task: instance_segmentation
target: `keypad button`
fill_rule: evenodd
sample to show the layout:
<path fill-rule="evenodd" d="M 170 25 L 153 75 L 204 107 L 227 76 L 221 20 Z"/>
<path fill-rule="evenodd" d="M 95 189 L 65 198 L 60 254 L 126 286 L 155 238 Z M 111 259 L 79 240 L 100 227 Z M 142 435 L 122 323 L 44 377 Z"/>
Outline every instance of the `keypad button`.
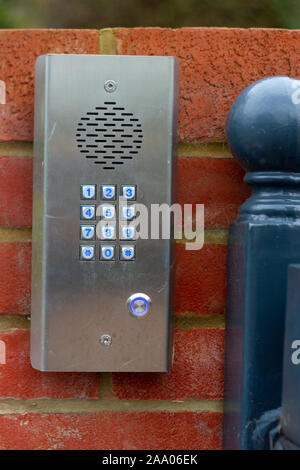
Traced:
<path fill-rule="evenodd" d="M 135 258 L 135 246 L 133 245 L 121 245 L 120 248 L 120 260 L 124 260 L 128 261 L 136 259 Z"/>
<path fill-rule="evenodd" d="M 104 200 L 115 200 L 116 198 L 116 186 L 114 185 L 101 185 L 101 199 Z"/>
<path fill-rule="evenodd" d="M 114 205 L 101 205 L 100 208 L 100 214 L 103 219 L 108 220 L 115 219 L 116 214 L 116 210 Z"/>
<path fill-rule="evenodd" d="M 120 238 L 123 240 L 134 240 L 135 238 L 135 227 L 127 225 L 121 225 L 120 230 Z"/>
<path fill-rule="evenodd" d="M 101 228 L 101 239 L 104 240 L 112 240 L 116 238 L 115 233 L 115 226 L 113 225 L 102 225 Z"/>
<path fill-rule="evenodd" d="M 81 208 L 81 219 L 86 220 L 94 220 L 95 218 L 95 205 L 82 205 Z"/>
<path fill-rule="evenodd" d="M 110 261 L 115 259 L 115 246 L 113 245 L 101 245 L 100 250 L 100 260 Z"/>
<path fill-rule="evenodd" d="M 96 198 L 96 185 L 81 185 L 81 199 L 90 200 L 95 200 Z"/>
<path fill-rule="evenodd" d="M 81 225 L 80 228 L 80 238 L 83 240 L 94 240 L 95 238 L 95 226 L 93 225 Z"/>
<path fill-rule="evenodd" d="M 127 200 L 135 200 L 136 198 L 136 185 L 122 185 L 121 188 L 121 195 Z"/>
<path fill-rule="evenodd" d="M 123 205 L 121 215 L 122 213 L 122 219 L 125 220 L 131 220 L 135 217 L 136 213 L 136 209 L 135 205 L 131 205 L 129 206 L 124 206 Z"/>
<path fill-rule="evenodd" d="M 92 245 L 81 245 L 80 248 L 80 259 L 83 260 L 91 260 L 95 259 L 95 247 Z"/>

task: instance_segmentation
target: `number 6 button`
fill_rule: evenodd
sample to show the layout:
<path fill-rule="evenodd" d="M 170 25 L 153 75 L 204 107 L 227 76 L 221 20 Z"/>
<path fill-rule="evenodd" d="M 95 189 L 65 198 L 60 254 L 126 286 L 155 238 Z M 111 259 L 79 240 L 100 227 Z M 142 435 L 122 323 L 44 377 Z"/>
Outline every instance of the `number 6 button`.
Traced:
<path fill-rule="evenodd" d="M 121 195 L 127 200 L 135 200 L 136 198 L 136 185 L 122 185 L 121 188 Z"/>

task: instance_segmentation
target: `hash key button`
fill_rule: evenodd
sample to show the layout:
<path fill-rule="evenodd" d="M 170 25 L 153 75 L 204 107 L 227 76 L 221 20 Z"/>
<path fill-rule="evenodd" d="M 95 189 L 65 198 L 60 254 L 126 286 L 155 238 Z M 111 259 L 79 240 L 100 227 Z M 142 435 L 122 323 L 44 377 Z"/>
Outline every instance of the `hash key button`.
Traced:
<path fill-rule="evenodd" d="M 135 246 L 133 245 L 123 245 L 121 246 L 120 247 L 120 260 L 124 260 L 128 261 L 136 259 L 135 258 Z"/>

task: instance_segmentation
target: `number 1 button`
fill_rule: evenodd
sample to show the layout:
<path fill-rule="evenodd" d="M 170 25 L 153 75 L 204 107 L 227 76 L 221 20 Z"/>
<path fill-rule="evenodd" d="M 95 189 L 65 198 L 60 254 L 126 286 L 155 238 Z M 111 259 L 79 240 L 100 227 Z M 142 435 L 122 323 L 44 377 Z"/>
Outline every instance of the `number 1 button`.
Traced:
<path fill-rule="evenodd" d="M 88 200 L 95 200 L 96 198 L 96 185 L 81 185 L 81 199 Z"/>

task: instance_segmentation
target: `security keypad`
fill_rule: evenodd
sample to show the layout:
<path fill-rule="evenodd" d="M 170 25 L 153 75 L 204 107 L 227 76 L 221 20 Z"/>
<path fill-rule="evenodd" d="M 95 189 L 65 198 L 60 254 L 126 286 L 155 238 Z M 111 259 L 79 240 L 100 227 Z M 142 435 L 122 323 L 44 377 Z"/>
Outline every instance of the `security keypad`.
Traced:
<path fill-rule="evenodd" d="M 125 55 L 73 54 L 51 53 L 38 57 L 35 68 L 35 134 L 34 157 L 31 317 L 31 361 L 34 368 L 44 372 L 110 372 L 159 373 L 168 371 L 172 364 L 172 313 L 174 309 L 174 270 L 175 266 L 172 221 L 172 206 L 176 200 L 176 148 L 179 77 L 177 59 L 170 57 Z"/>
<path fill-rule="evenodd" d="M 80 187 L 80 197 L 81 201 L 80 210 L 80 242 L 87 242 L 87 244 L 80 244 L 79 257 L 81 261 L 134 261 L 136 257 L 136 248 L 135 244 L 136 232 L 134 221 L 136 214 L 136 205 L 130 201 L 136 201 L 137 195 L 137 185 L 124 185 L 102 184 L 82 184 Z M 123 197 L 122 203 L 119 206 L 117 199 L 119 195 Z M 95 204 L 83 203 L 90 200 L 95 201 Z M 120 215 L 120 224 L 117 223 L 117 215 Z M 96 202 L 99 196 L 99 203 Z M 82 222 L 87 220 L 87 224 Z"/>

